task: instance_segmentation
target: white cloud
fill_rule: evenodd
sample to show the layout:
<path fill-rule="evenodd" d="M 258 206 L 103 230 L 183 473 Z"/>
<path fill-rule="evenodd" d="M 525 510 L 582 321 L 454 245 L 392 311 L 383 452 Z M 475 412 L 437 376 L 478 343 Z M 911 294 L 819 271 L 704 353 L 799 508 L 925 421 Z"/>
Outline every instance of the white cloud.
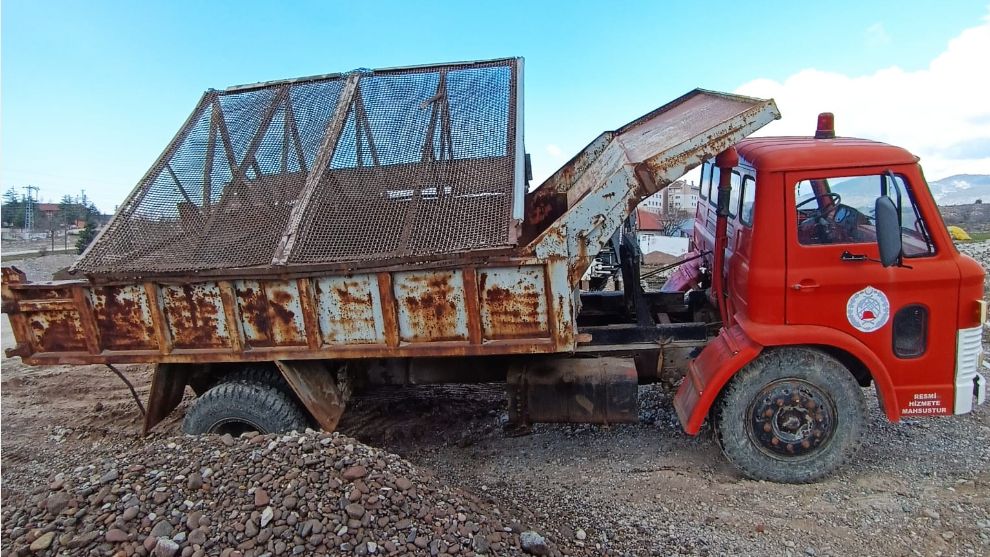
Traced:
<path fill-rule="evenodd" d="M 901 146 L 920 156 L 927 176 L 931 180 L 962 173 L 990 175 L 990 80 L 990 14 L 979 25 L 965 30 L 950 41 L 946 49 L 921 70 L 907 71 L 895 66 L 880 70 L 870 75 L 852 76 L 806 68 L 780 82 L 768 79 L 756 79 L 737 88 L 738 93 L 759 97 L 774 97 L 782 114 L 782 119 L 767 126 L 758 135 L 808 135 L 813 134 L 817 113 L 827 111 L 834 112 L 837 134 L 878 140 Z"/>
<path fill-rule="evenodd" d="M 547 154 L 554 159 L 558 160 L 563 158 L 564 154 L 561 148 L 554 144 L 547 144 L 545 148 Z"/>
<path fill-rule="evenodd" d="M 891 39 L 882 22 L 876 22 L 865 29 L 865 42 L 868 47 L 877 47 L 889 45 L 891 43 Z"/>

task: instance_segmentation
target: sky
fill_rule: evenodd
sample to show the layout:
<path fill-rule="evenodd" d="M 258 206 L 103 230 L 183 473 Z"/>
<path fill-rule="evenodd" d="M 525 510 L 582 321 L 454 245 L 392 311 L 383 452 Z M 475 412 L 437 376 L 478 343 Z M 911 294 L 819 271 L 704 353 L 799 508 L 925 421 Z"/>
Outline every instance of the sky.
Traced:
<path fill-rule="evenodd" d="M 55 201 L 83 190 L 105 212 L 113 211 L 142 177 L 190 113 L 204 90 L 237 84 L 369 68 L 519 56 L 525 57 L 525 139 L 537 184 L 603 131 L 613 129 L 697 87 L 775 98 L 784 118 L 764 128 L 767 134 L 812 134 L 817 112 L 834 111 L 838 135 L 866 137 L 900 145 L 920 156 L 929 180 L 962 173 L 990 174 L 990 4 L 974 1 L 689 2 L 429 2 L 73 1 L 4 0 L 0 8 L 0 190 L 38 186 L 41 200 Z"/>

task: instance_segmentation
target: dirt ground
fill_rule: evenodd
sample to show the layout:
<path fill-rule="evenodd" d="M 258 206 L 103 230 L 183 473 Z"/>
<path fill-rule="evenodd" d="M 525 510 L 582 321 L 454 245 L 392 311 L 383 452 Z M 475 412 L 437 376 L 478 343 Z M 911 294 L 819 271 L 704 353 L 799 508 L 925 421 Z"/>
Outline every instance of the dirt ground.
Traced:
<path fill-rule="evenodd" d="M 641 423 L 614 427 L 541 425 L 528 437 L 511 437 L 503 434 L 504 407 L 498 387 L 484 385 L 383 391 L 358 398 L 349 409 L 340 430 L 367 443 L 393 451 L 451 483 L 508 508 L 524 509 L 535 525 L 563 537 L 587 534 L 585 543 L 604 554 L 657 555 L 985 555 L 990 554 L 990 407 L 983 406 L 970 415 L 890 424 L 884 420 L 871 393 L 872 418 L 859 456 L 832 478 L 816 484 L 795 486 L 745 480 L 725 461 L 707 429 L 695 439 L 682 433 L 671 405 L 671 393 L 654 386 L 641 388 Z M 28 367 L 15 358 L 1 361 L 2 431 L 0 459 L 3 504 L 9 504 L 14 495 L 43 490 L 55 472 L 87 464 L 107 441 L 142 443 L 140 415 L 127 388 L 117 377 L 101 366 Z M 144 400 L 152 377 L 148 366 L 121 366 Z M 180 435 L 179 424 L 192 396 L 153 433 L 155 438 Z M 4 349 L 13 343 L 8 321 L 2 318 Z"/>

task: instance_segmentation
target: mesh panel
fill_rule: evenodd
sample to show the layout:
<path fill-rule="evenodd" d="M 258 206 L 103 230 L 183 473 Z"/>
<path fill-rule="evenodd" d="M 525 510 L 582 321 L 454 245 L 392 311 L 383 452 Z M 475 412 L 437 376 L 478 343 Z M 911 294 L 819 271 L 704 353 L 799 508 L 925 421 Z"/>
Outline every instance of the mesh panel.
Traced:
<path fill-rule="evenodd" d="M 361 73 L 354 88 L 346 87 L 351 74 L 206 93 L 176 138 L 122 206 L 107 229 L 76 266 L 89 274 L 146 274 L 270 266 L 275 258 L 290 265 L 382 260 L 407 256 L 427 258 L 472 249 L 509 246 L 516 157 L 516 60 L 497 61 Z M 333 151 L 319 177 L 320 150 L 325 143 Z M 337 137 L 332 137 L 338 105 L 346 117 Z M 285 246 L 279 246 L 286 234 L 295 238 Z M 308 185 L 313 188 L 312 196 L 303 195 Z"/>

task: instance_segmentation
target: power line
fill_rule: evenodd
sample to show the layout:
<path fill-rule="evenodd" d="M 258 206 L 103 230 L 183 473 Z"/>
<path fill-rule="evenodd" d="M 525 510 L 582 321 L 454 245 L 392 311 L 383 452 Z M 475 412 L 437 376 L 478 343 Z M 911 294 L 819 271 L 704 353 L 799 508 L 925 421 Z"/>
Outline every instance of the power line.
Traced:
<path fill-rule="evenodd" d="M 36 193 L 39 192 L 39 188 L 33 185 L 29 185 L 22 188 L 28 191 L 25 206 L 25 230 L 29 231 L 34 229 L 34 199 L 32 196 L 32 190 Z"/>

